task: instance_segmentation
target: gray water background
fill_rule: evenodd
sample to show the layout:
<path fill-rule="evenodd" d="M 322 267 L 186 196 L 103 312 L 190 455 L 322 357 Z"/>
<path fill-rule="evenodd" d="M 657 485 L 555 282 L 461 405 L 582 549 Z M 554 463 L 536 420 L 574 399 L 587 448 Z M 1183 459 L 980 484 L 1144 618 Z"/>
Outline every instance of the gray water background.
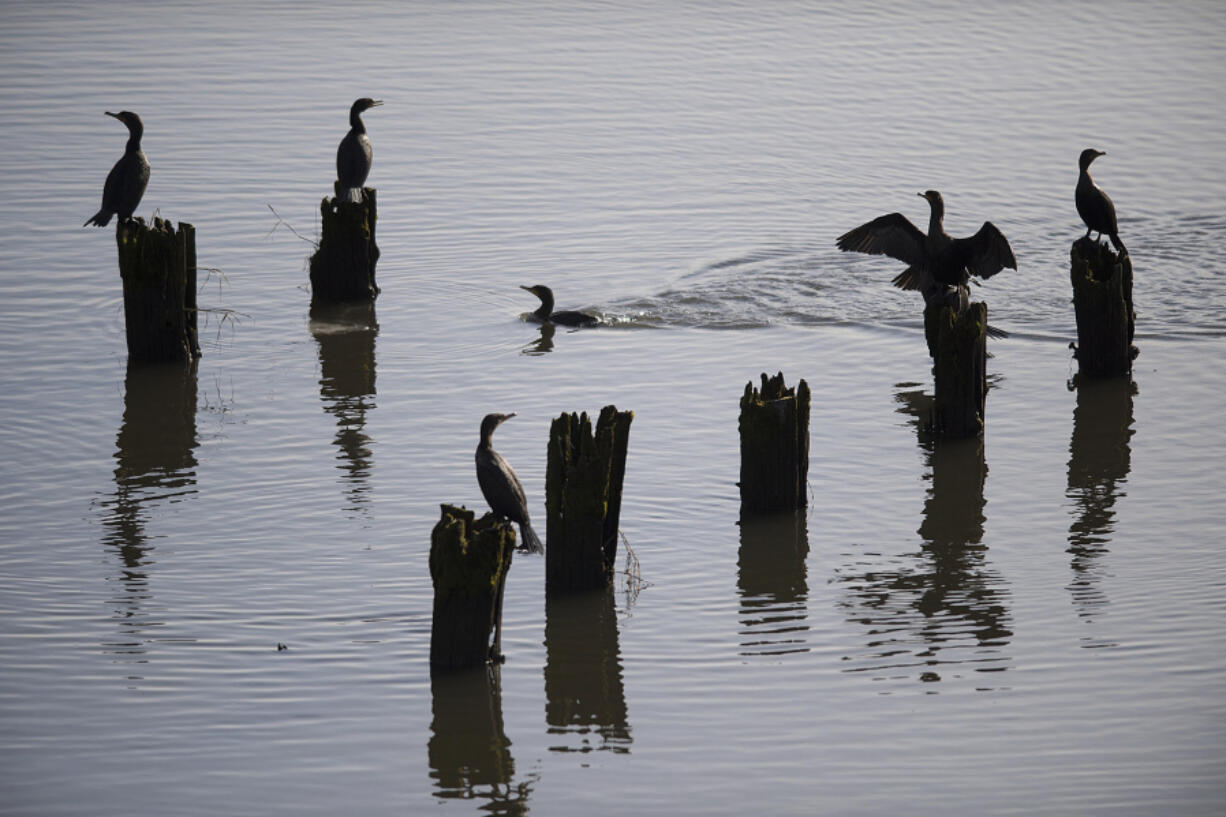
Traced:
<path fill-rule="evenodd" d="M 1046 2 L 772 3 L 0 4 L 0 812 L 4 814 L 886 814 L 1217 814 L 1226 793 L 1226 591 L 1222 499 L 1224 310 L 1226 6 Z M 495 441 L 522 477 L 541 528 L 548 420 L 612 403 L 634 412 L 621 523 L 643 581 L 620 576 L 611 596 L 545 605 L 542 559 L 516 558 L 507 587 L 503 669 L 430 685 L 428 539 L 442 501 L 484 508 L 471 468 L 480 416 L 515 410 Z M 926 188 L 944 192 L 950 233 L 966 236 L 989 218 L 1009 237 L 1020 264 L 975 291 L 1011 339 L 992 342 L 985 446 L 933 446 L 916 429 L 931 382 L 915 296 L 887 285 L 900 264 L 835 250 L 837 234 L 895 209 L 924 226 Z M 112 230 L 83 229 L 126 134 L 103 110 L 138 111 L 153 172 L 141 209 L 198 228 L 204 356 L 194 372 L 128 370 Z M 1139 356 L 1132 381 L 1071 390 L 1069 246 L 1083 231 L 1071 201 L 1078 152 L 1104 148 L 1094 176 L 1114 197 L 1135 267 Z M 375 151 L 382 292 L 374 316 L 311 322 L 305 261 L 314 237 L 350 101 L 368 94 L 387 103 L 365 116 Z M 766 527 L 738 527 L 736 402 L 747 381 L 778 370 L 813 387 L 809 510 Z M 533 282 L 553 286 L 561 306 L 599 312 L 607 326 L 549 336 L 524 321 Z"/>

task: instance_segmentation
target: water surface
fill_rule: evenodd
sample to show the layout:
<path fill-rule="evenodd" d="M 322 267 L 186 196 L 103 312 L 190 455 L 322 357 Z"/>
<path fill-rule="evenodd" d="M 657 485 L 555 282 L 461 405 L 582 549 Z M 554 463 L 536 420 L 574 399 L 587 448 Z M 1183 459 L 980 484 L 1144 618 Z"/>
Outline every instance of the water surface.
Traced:
<path fill-rule="evenodd" d="M 1210 2 L 1164 7 L 1045 2 L 863 5 L 442 3 L 327 5 L 5 3 L 1 8 L 0 303 L 0 814 L 666 813 L 697 814 L 1215 814 L 1225 794 L 1226 657 L 1220 402 L 1226 316 L 1221 244 L 1226 11 Z M 429 535 L 443 501 L 484 508 L 471 467 L 481 415 L 517 411 L 494 439 L 523 479 L 541 527 L 548 420 L 612 403 L 634 411 L 621 523 L 642 575 L 589 598 L 545 600 L 543 560 L 518 556 L 507 584 L 502 670 L 431 680 Z M 899 264 L 835 250 L 837 234 L 893 210 L 923 225 L 926 188 L 944 192 L 950 232 L 965 236 L 989 218 L 1010 238 L 1020 264 L 975 291 L 1011 338 L 993 343 L 984 441 L 936 444 L 921 428 L 932 385 L 915 296 L 888 287 Z M 83 228 L 125 135 L 103 110 L 140 112 L 153 175 L 139 213 L 192 222 L 198 229 L 204 357 L 191 370 L 128 367 L 112 232 Z M 1093 172 L 1115 199 L 1135 267 L 1139 357 L 1131 379 L 1074 388 L 1068 247 L 1083 231 L 1072 203 L 1078 152 L 1091 144 L 1107 151 Z M 314 235 L 349 103 L 366 94 L 387 102 L 365 117 L 374 145 L 382 293 L 373 309 L 310 316 L 305 261 Z M 737 403 L 746 382 L 779 370 L 812 386 L 810 506 L 799 514 L 739 525 Z M 536 305 L 518 284 L 550 284 L 561 306 L 600 313 L 605 327 L 544 333 L 520 317 Z"/>

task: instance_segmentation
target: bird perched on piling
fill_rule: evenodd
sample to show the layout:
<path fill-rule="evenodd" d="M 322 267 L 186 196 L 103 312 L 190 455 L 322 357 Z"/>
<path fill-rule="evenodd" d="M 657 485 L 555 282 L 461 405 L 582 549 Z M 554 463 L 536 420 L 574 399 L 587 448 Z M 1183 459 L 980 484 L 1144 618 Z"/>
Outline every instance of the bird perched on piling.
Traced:
<path fill-rule="evenodd" d="M 354 202 L 362 202 L 362 190 L 372 166 L 372 147 L 360 114 L 370 108 L 383 105 L 383 101 L 369 98 L 359 98 L 352 104 L 349 116 L 351 128 L 338 146 L 336 162 L 338 186 L 337 196 L 341 201 Z"/>
<path fill-rule="evenodd" d="M 522 541 L 520 548 L 536 553 L 544 553 L 544 547 L 530 525 L 529 513 L 523 487 L 517 476 L 505 459 L 492 448 L 491 437 L 497 427 L 515 414 L 490 413 L 483 418 L 480 431 L 480 441 L 475 453 L 477 479 L 482 492 L 493 513 L 518 524 Z"/>
<path fill-rule="evenodd" d="M 123 155 L 115 164 L 107 176 L 104 186 L 101 209 L 82 225 L 106 226 L 113 215 L 117 214 L 122 222 L 130 219 L 142 200 L 150 175 L 150 166 L 141 147 L 143 124 L 138 114 L 128 111 L 113 113 L 107 110 L 106 114 L 123 122 L 129 130 L 129 138 Z"/>
<path fill-rule="evenodd" d="M 1078 213 L 1088 229 L 1085 237 L 1089 238 L 1091 232 L 1098 232 L 1100 240 L 1103 235 L 1107 235 L 1118 252 L 1123 254 L 1127 252 L 1118 235 L 1117 219 L 1113 202 L 1107 194 L 1094 183 L 1089 173 L 1089 166 L 1098 157 L 1107 154 L 1103 151 L 1087 148 L 1079 156 L 1079 175 L 1075 193 L 1075 200 Z"/>
<path fill-rule="evenodd" d="M 567 310 L 553 312 L 554 296 L 551 289 L 544 285 L 525 286 L 520 284 L 520 288 L 532 293 L 540 299 L 541 303 L 537 310 L 532 313 L 534 319 L 538 322 L 546 324 L 550 323 L 572 327 L 592 326 L 598 324 L 598 319 L 590 314 Z"/>
<path fill-rule="evenodd" d="M 973 236 L 953 239 L 943 228 L 944 204 L 939 191 L 929 190 L 918 194 L 931 205 L 927 236 L 899 212 L 883 215 L 840 236 L 836 244 L 841 250 L 886 255 L 909 264 L 908 268 L 893 279 L 892 283 L 902 289 L 921 291 L 927 303 L 948 303 L 950 299 L 965 300 L 965 290 L 971 276 L 986 279 L 1006 268 L 1016 269 L 1016 260 L 1007 239 L 991 222 L 985 222 Z"/>

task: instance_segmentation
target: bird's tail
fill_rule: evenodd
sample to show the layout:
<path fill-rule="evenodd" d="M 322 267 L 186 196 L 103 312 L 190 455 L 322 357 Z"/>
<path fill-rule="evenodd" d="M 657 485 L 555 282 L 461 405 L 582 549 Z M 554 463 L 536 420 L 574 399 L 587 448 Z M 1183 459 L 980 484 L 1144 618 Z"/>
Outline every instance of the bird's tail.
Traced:
<path fill-rule="evenodd" d="M 100 227 L 107 226 L 113 214 L 104 209 L 100 209 L 97 213 L 84 223 L 83 226 L 95 225 Z"/>
<path fill-rule="evenodd" d="M 525 522 L 520 524 L 520 531 L 522 540 L 521 548 L 529 552 L 543 554 L 545 550 L 544 546 L 529 523 Z"/>
<path fill-rule="evenodd" d="M 895 286 L 905 290 L 914 290 L 919 288 L 915 267 L 912 266 L 907 268 L 901 273 L 892 279 L 892 284 Z"/>
<path fill-rule="evenodd" d="M 1118 254 L 1121 255 L 1126 255 L 1127 251 L 1124 246 L 1123 242 L 1119 239 L 1118 234 L 1112 233 L 1109 237 Z"/>

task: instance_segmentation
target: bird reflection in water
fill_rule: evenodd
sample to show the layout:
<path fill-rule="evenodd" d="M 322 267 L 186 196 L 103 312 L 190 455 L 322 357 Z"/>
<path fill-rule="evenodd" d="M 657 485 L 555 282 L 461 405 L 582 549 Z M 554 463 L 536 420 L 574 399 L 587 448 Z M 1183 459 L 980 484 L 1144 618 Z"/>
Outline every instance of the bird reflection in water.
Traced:
<path fill-rule="evenodd" d="M 547 597 L 545 631 L 546 662 L 544 671 L 548 733 L 561 741 L 549 748 L 557 752 L 587 752 L 598 750 L 629 752 L 632 741 L 623 686 L 616 610 L 613 589 L 608 589 Z"/>
<path fill-rule="evenodd" d="M 806 508 L 794 511 L 760 516 L 742 515 L 740 522 L 740 547 L 738 557 L 738 591 L 740 596 L 741 654 L 747 656 L 779 656 L 808 651 L 807 597 L 808 593 L 806 565 L 809 550 Z"/>
<path fill-rule="evenodd" d="M 933 398 L 920 392 L 905 390 L 896 394 L 900 413 L 911 415 L 925 459 L 931 471 L 919 534 L 922 540 L 921 551 L 904 557 L 909 564 L 842 577 L 853 596 L 846 604 L 870 633 L 868 661 L 851 669 L 881 677 L 896 677 L 917 670 L 921 681 L 936 682 L 952 677 L 962 677 L 965 670 L 984 673 L 1008 670 L 1010 661 L 1002 651 L 1012 636 L 1007 589 L 999 574 L 985 563 L 987 549 L 982 543 L 985 518 L 984 489 L 987 471 L 982 439 L 934 439 L 927 428 Z"/>
<path fill-rule="evenodd" d="M 365 432 L 367 412 L 375 407 L 375 341 L 379 330 L 373 303 L 312 305 L 310 313 L 310 329 L 317 342 L 321 367 L 320 394 L 326 412 L 336 417 L 337 431 L 334 442 L 338 449 L 338 468 L 344 472 L 349 501 L 345 511 L 352 514 L 363 513 L 369 500 L 370 476 L 373 464 L 372 440 Z"/>
<path fill-rule="evenodd" d="M 521 354 L 536 356 L 547 354 L 553 350 L 554 346 L 554 336 L 556 332 L 556 325 L 551 323 L 543 323 L 539 325 L 539 337 L 526 345 L 521 350 Z"/>
<path fill-rule="evenodd" d="M 498 815 L 526 815 L 535 776 L 514 783 L 515 765 L 510 749 L 511 743 L 504 731 L 501 701 L 500 667 L 493 665 L 487 667 L 446 673 L 432 673 L 431 682 L 433 718 L 428 746 L 428 759 L 435 796 L 442 799 L 486 800 L 481 810 Z"/>
<path fill-rule="evenodd" d="M 153 547 L 146 529 L 151 509 L 161 504 L 178 502 L 196 493 L 197 403 L 197 368 L 195 360 L 185 364 L 155 365 L 127 364 L 123 420 L 115 440 L 114 499 L 99 503 L 105 511 L 103 544 L 118 551 L 122 564 L 118 586 L 122 591 L 113 601 L 121 628 L 120 641 L 103 645 L 114 652 L 144 654 L 144 628 L 158 623 L 149 621 L 141 609 L 150 598 L 147 552 Z"/>
<path fill-rule="evenodd" d="M 1069 458 L 1067 496 L 1073 506 L 1074 516 L 1069 532 L 1072 577 L 1068 588 L 1080 616 L 1088 623 L 1108 602 L 1101 585 L 1105 570 L 1100 560 L 1107 553 L 1114 527 L 1116 501 L 1125 494 L 1119 487 L 1125 483 L 1130 470 L 1130 440 L 1134 432 L 1133 397 L 1137 392 L 1135 383 L 1128 377 L 1097 379 L 1077 377 L 1069 386 L 1077 391 Z M 1085 646 L 1104 646 L 1103 642 L 1091 640 Z"/>

